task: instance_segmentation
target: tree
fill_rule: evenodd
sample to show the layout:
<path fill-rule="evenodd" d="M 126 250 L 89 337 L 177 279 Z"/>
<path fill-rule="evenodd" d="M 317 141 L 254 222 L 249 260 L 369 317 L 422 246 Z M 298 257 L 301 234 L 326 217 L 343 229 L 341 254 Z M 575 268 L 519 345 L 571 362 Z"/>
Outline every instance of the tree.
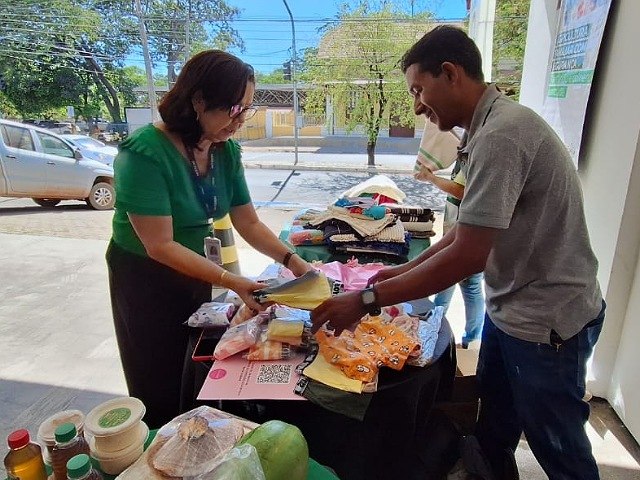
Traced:
<path fill-rule="evenodd" d="M 177 77 L 177 72 L 186 58 L 190 57 L 192 52 L 202 51 L 206 48 L 215 48 L 224 50 L 234 46 L 242 48 L 243 44 L 229 22 L 239 14 L 239 8 L 228 5 L 224 0 L 150 0 L 146 1 L 145 22 L 148 31 L 152 53 L 152 58 L 156 61 L 166 62 L 169 85 L 173 85 Z"/>
<path fill-rule="evenodd" d="M 398 66 L 398 62 L 406 50 L 429 29 L 430 14 L 422 14 L 412 17 L 402 12 L 394 12 L 386 1 L 379 7 L 374 6 L 374 2 L 362 1 L 353 9 L 344 6 L 336 22 L 327 26 L 315 58 L 306 58 L 301 78 L 320 87 L 308 93 L 304 110 L 313 113 L 323 113 L 325 106 L 325 95 L 329 96 L 334 107 L 344 110 L 339 115 L 344 115 L 348 132 L 359 126 L 363 127 L 367 137 L 368 166 L 375 166 L 375 148 L 381 128 L 388 126 L 390 114 L 399 124 L 406 125 L 414 121 L 411 97 L 407 93 L 404 78 Z M 307 53 L 309 57 L 315 56 L 313 51 Z"/>
<path fill-rule="evenodd" d="M 522 73 L 527 30 L 527 22 L 530 0 L 496 0 L 496 19 L 494 27 L 493 56 L 493 80 L 517 99 L 519 95 Z"/>

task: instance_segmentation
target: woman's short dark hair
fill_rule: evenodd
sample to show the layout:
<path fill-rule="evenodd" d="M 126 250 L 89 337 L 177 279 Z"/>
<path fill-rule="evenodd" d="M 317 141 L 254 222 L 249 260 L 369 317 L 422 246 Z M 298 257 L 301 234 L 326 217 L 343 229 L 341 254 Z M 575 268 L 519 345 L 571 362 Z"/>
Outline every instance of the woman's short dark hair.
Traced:
<path fill-rule="evenodd" d="M 161 117 L 169 130 L 178 134 L 186 146 L 195 147 L 202 136 L 202 130 L 193 107 L 193 97 L 200 97 L 204 103 L 205 111 L 215 109 L 227 109 L 241 102 L 249 82 L 255 82 L 254 70 L 251 66 L 231 54 L 218 50 L 208 50 L 200 53 L 191 58 L 183 67 L 173 87 L 163 98 L 158 108 Z"/>
<path fill-rule="evenodd" d="M 441 25 L 428 32 L 405 53 L 401 60 L 401 68 L 404 74 L 412 64 L 419 64 L 421 72 L 428 72 L 434 76 L 438 76 L 442 71 L 442 63 L 447 62 L 461 66 L 469 77 L 480 82 L 484 81 L 481 55 L 475 43 L 464 31 L 459 28 L 447 25 Z"/>

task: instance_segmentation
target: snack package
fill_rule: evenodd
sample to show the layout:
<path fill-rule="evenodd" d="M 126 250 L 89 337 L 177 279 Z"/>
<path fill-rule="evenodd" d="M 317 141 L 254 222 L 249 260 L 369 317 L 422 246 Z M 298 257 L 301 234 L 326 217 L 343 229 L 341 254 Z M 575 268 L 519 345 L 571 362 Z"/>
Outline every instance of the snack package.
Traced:
<path fill-rule="evenodd" d="M 213 327 L 228 326 L 237 308 L 231 303 L 208 302 L 201 305 L 199 309 L 191 315 L 187 321 L 188 326 L 195 327 Z"/>
<path fill-rule="evenodd" d="M 278 360 L 290 358 L 291 353 L 291 349 L 288 344 L 276 341 L 271 341 L 266 339 L 262 339 L 250 348 L 246 358 L 251 361 Z"/>
<path fill-rule="evenodd" d="M 246 322 L 229 328 L 222 336 L 215 349 L 213 357 L 217 360 L 222 360 L 251 347 L 257 342 L 260 336 L 261 329 L 260 327 L 263 321 L 262 317 L 258 316 Z"/>
<path fill-rule="evenodd" d="M 270 321 L 266 333 L 266 339 L 273 341 L 285 342 L 294 345 L 300 345 L 302 342 L 302 336 L 305 325 L 303 321 L 298 320 L 280 319 L 277 318 Z"/>

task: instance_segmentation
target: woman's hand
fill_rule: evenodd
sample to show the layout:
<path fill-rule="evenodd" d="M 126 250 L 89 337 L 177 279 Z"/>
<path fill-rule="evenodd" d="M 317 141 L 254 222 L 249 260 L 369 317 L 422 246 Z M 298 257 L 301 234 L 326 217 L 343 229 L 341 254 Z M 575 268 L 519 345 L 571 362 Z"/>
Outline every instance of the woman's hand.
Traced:
<path fill-rule="evenodd" d="M 287 268 L 297 277 L 299 277 L 312 270 L 315 268 L 309 263 L 302 259 L 301 257 L 294 253 L 289 260 Z"/>
<path fill-rule="evenodd" d="M 245 277 L 233 274 L 227 274 L 225 277 L 225 286 L 237 293 L 247 306 L 253 310 L 260 311 L 264 310 L 268 306 L 267 304 L 263 305 L 257 302 L 254 298 L 253 293 L 256 291 L 267 288 L 267 284 L 256 282 Z"/>

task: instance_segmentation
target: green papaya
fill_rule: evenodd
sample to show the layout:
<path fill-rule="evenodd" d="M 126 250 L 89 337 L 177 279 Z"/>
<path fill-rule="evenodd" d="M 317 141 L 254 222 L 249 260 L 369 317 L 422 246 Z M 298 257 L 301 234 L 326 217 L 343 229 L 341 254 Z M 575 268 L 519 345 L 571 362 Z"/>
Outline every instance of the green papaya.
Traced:
<path fill-rule="evenodd" d="M 254 446 L 259 456 L 266 480 L 306 480 L 308 471 L 308 464 L 309 458 L 307 442 L 301 432 L 296 426 L 277 420 L 271 420 L 261 425 L 247 434 L 239 441 L 237 445 L 250 444 Z"/>

